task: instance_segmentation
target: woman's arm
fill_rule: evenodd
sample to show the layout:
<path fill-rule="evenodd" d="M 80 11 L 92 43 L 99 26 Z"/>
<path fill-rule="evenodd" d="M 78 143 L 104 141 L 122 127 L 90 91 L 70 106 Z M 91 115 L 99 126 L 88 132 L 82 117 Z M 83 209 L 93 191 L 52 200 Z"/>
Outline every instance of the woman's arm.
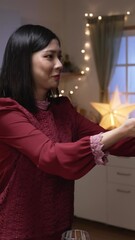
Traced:
<path fill-rule="evenodd" d="M 1 148 L 0 158 L 0 162 L 2 162 L 1 157 L 5 155 L 7 145 L 7 151 L 11 151 L 13 157 L 14 151 L 18 155 L 19 153 L 24 155 L 27 159 L 32 161 L 36 166 L 42 170 L 47 173 L 57 175 L 69 179 L 77 179 L 81 177 L 91 170 L 95 165 L 94 157 L 91 151 L 90 146 L 90 138 L 91 137 L 87 136 L 75 142 L 65 143 L 56 143 L 52 141 L 44 134 L 41 131 L 31 124 L 27 118 L 22 112 L 18 111 L 6 111 L 0 112 L 0 143 L 5 144 L 5 148 Z"/>
<path fill-rule="evenodd" d="M 78 113 L 74 113 L 75 125 L 75 127 L 77 134 L 74 135 L 79 139 L 82 137 L 89 135 L 91 136 L 91 142 L 93 142 L 93 139 L 96 139 L 96 144 L 100 144 L 104 146 L 102 147 L 96 147 L 106 152 L 106 151 L 113 155 L 120 156 L 135 156 L 135 137 L 134 139 L 135 134 L 134 123 L 135 119 L 128 119 L 123 125 L 118 128 L 108 131 L 103 128 L 97 124 L 94 123 L 85 118 L 79 114 Z M 97 135 L 102 132 L 102 134 L 100 134 L 101 138 L 97 138 L 96 135 Z M 95 154 L 98 155 L 103 156 L 102 152 Z M 71 107 L 70 112 L 73 111 L 72 106 Z M 101 163 L 100 159 L 99 162 Z"/>
<path fill-rule="evenodd" d="M 23 154 L 36 165 L 41 169 L 46 172 L 52 174 L 58 175 L 68 179 L 76 179 L 81 177 L 91 170 L 95 165 L 95 161 L 90 145 L 90 137 L 88 136 L 84 137 L 77 141 L 73 143 L 55 143 L 53 142 L 39 130 L 34 127 L 28 120 L 23 113 L 15 111 L 10 111 L 5 114 L 0 113 L 0 140 L 7 145 Z M 133 119 L 131 123 L 131 119 L 127 124 L 128 127 L 122 126 L 118 129 L 113 130 L 107 133 L 103 133 L 103 139 L 104 149 L 108 148 L 108 147 L 127 135 L 135 135 L 135 119 Z"/>
<path fill-rule="evenodd" d="M 102 139 L 101 141 L 104 146 L 103 145 L 103 150 L 105 150 L 112 146 L 118 142 L 122 139 L 126 139 L 126 137 L 134 137 L 135 135 L 135 119 L 131 118 L 133 119 L 128 119 L 124 124 L 119 127 L 109 131 L 103 133 L 102 135 Z M 132 140 L 134 141 L 133 138 Z M 135 155 L 135 152 L 134 153 Z"/>
<path fill-rule="evenodd" d="M 8 151 L 15 152 L 25 155 L 28 160 L 30 160 L 38 167 L 47 173 L 56 175 L 61 176 L 68 179 L 77 179 L 81 177 L 91 170 L 95 165 L 95 158 L 92 151 L 90 144 L 90 136 L 82 136 L 86 134 L 86 131 L 82 129 L 79 133 L 82 138 L 74 142 L 66 143 L 55 143 L 52 141 L 44 134 L 32 124 L 24 113 L 15 106 L 13 109 L 12 104 L 7 106 L 2 110 L 1 108 L 0 115 L 0 143 L 5 144 L 5 148 L 1 148 L 0 158 L 5 154 L 1 151 L 6 151 L 6 145 Z M 104 145 L 104 150 L 109 148 L 113 144 L 119 140 L 123 138 L 131 136 L 135 136 L 135 119 L 127 120 L 127 125 L 124 125 L 119 128 L 103 134 L 102 142 Z M 92 122 L 90 125 L 92 127 L 91 131 L 93 135 L 100 132 L 101 128 Z M 135 144 L 133 144 L 134 152 L 135 156 Z M 96 128 L 96 131 L 93 129 Z"/>
<path fill-rule="evenodd" d="M 74 131 L 75 140 L 77 140 L 85 136 L 91 136 L 90 139 L 92 150 L 93 155 L 94 153 L 96 164 L 102 164 L 106 163 L 106 155 L 104 159 L 104 154 L 102 151 L 108 152 L 113 155 L 120 156 L 135 156 L 135 146 L 134 129 L 134 119 L 129 119 L 126 123 L 125 121 L 124 125 L 116 129 L 111 130 L 113 131 L 108 131 L 103 128 L 97 124 L 94 123 L 90 121 L 75 111 L 74 109 L 68 100 L 67 99 L 68 104 L 67 108 L 69 108 L 69 112 L 72 113 L 71 118 L 73 115 L 73 119 L 75 132 Z M 102 133 L 101 132 L 103 133 L 101 134 L 98 133 Z M 96 158 L 99 157 L 99 159 Z M 100 135 L 99 137 L 98 134 Z M 101 146 L 104 145 L 103 147 Z"/>

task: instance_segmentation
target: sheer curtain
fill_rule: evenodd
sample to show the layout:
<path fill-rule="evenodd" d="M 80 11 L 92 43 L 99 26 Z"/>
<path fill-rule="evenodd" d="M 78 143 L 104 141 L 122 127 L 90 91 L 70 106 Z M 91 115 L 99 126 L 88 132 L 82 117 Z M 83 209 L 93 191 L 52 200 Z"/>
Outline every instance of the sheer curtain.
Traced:
<path fill-rule="evenodd" d="M 116 63 L 119 51 L 121 38 L 123 33 L 124 25 L 124 19 L 125 15 L 116 15 L 112 16 L 103 16 L 101 20 L 100 21 L 97 17 L 95 18 L 88 17 L 87 19 L 87 23 L 89 23 L 90 37 L 95 64 L 100 88 L 100 102 L 108 102 L 108 87 L 112 72 L 113 72 L 114 64 Z"/>

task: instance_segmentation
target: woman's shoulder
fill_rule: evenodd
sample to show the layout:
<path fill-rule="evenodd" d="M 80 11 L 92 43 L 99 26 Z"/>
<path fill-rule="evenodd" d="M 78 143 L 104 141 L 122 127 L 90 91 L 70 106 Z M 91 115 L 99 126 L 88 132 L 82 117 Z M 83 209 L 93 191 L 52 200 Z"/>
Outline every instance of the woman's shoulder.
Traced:
<path fill-rule="evenodd" d="M 19 105 L 16 101 L 8 97 L 4 98 L 0 98 L 0 110 L 6 110 L 6 109 L 18 107 Z"/>
<path fill-rule="evenodd" d="M 27 121 L 32 123 L 33 125 L 38 126 L 38 122 L 35 117 L 34 117 L 32 113 L 31 113 L 25 108 L 16 101 L 11 98 L 0 98 L 0 120 L 9 119 L 7 120 L 11 119 L 16 122 L 17 120 L 22 121 Z"/>
<path fill-rule="evenodd" d="M 12 111 L 20 113 L 24 115 L 31 115 L 30 112 L 29 113 L 27 109 L 26 109 L 16 101 L 13 99 L 9 97 L 5 97 L 7 98 L 0 98 L 0 112 L 1 114 L 4 113 L 14 112 Z"/>

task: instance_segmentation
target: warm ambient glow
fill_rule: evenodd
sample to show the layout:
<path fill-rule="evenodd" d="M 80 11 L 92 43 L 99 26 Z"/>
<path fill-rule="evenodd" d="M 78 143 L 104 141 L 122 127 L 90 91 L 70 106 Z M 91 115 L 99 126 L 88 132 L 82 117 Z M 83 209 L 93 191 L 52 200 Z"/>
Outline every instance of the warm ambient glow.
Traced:
<path fill-rule="evenodd" d="M 119 126 L 123 123 L 125 122 L 125 121 L 128 117 L 129 113 L 135 110 L 135 104 L 122 104 L 120 100 L 120 94 L 118 90 L 116 89 L 114 93 L 110 102 L 111 103 L 98 103 L 94 102 L 90 103 L 101 115 L 102 116 L 101 120 L 99 124 L 106 129 L 109 129 L 114 128 Z"/>

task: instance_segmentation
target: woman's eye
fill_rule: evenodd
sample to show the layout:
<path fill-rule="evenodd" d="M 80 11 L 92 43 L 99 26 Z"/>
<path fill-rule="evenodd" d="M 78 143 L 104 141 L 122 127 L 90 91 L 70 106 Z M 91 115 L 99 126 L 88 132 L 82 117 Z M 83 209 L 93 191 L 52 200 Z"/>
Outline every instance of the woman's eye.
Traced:
<path fill-rule="evenodd" d="M 44 57 L 48 59 L 51 60 L 55 57 L 52 55 L 48 55 Z"/>
<path fill-rule="evenodd" d="M 61 62 L 62 58 L 62 55 L 56 55 L 58 56 L 51 54 L 47 54 L 49 55 L 46 55 L 43 57 L 49 60 L 55 60 L 53 59 L 58 58 Z"/>

